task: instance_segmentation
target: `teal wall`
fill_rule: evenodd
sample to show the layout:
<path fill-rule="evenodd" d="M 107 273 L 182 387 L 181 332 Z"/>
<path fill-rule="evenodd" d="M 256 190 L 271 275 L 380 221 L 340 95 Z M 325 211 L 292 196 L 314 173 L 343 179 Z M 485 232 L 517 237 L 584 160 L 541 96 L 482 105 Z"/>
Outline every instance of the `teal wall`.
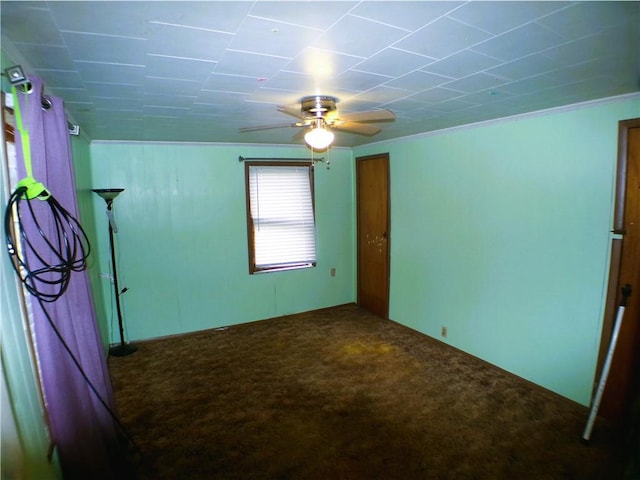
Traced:
<path fill-rule="evenodd" d="M 91 190 L 92 181 L 90 155 L 90 143 L 83 133 L 78 136 L 71 136 L 72 154 L 79 212 L 79 218 L 91 245 L 91 252 L 88 259 L 88 270 L 94 293 L 93 297 L 96 311 L 101 313 L 98 317 L 98 323 L 106 354 L 108 349 L 109 327 L 105 319 L 104 312 L 106 308 L 98 272 L 100 271 L 100 256 L 109 253 L 99 251 L 97 237 L 96 212 L 94 208 L 95 195 Z M 104 213 L 100 211 L 99 220 L 103 220 Z"/>
<path fill-rule="evenodd" d="M 126 188 L 113 203 L 119 232 L 116 236 L 119 285 L 129 289 L 121 297 L 127 335 L 130 340 L 145 339 L 269 318 L 351 302 L 355 301 L 354 246 L 354 184 L 352 155 L 349 149 L 334 149 L 329 153 L 330 169 L 319 163 L 315 171 L 315 188 L 317 231 L 317 268 L 249 275 L 248 266 L 244 168 L 238 157 L 308 157 L 308 150 L 302 147 L 276 146 L 237 146 L 209 144 L 181 144 L 92 142 L 90 165 L 92 185 L 84 185 L 78 195 L 83 195 L 92 188 Z M 100 315 L 110 327 L 110 343 L 118 342 L 117 325 L 111 283 L 98 275 L 110 272 L 107 222 L 104 201 L 94 195 L 94 214 L 97 221 L 97 250 L 101 252 L 99 269 L 93 269 L 92 277 L 107 305 Z M 330 277 L 330 268 L 336 268 L 337 276 Z"/>
<path fill-rule="evenodd" d="M 640 101 L 637 97 L 577 108 L 402 139 L 354 149 L 354 158 L 384 151 L 390 153 L 391 199 L 391 263 L 390 318 L 579 402 L 589 404 L 599 346 L 608 267 L 617 149 L 617 121 L 640 116 Z M 442 325 L 448 327 L 447 339 L 439 337 Z"/>

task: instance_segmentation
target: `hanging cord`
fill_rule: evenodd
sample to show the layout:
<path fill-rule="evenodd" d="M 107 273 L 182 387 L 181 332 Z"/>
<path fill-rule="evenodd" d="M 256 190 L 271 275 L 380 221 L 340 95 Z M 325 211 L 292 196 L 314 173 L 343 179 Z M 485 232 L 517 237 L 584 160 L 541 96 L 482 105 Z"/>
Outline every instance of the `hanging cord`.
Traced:
<path fill-rule="evenodd" d="M 21 135 L 25 168 L 27 176 L 19 182 L 16 189 L 11 195 L 4 214 L 4 224 L 6 244 L 12 265 L 25 289 L 36 298 L 50 326 L 87 385 L 106 410 L 135 450 L 140 451 L 133 438 L 88 377 L 77 358 L 67 343 L 45 307 L 45 303 L 55 302 L 64 294 L 68 287 L 72 272 L 81 272 L 87 268 L 86 261 L 90 253 L 90 245 L 87 235 L 80 224 L 50 193 L 44 186 L 32 177 L 29 131 L 23 127 L 16 88 L 12 87 L 16 125 Z M 37 231 L 36 238 L 30 239 L 25 225 L 33 223 L 30 233 Z M 48 225 L 53 232 L 52 239 L 44 232 Z"/>
<path fill-rule="evenodd" d="M 9 254 L 13 261 L 11 263 L 27 291 L 43 302 L 55 302 L 64 294 L 68 286 L 72 272 L 79 272 L 86 269 L 86 261 L 90 253 L 90 245 L 86 234 L 76 219 L 58 203 L 54 196 L 49 194 L 45 201 L 49 209 L 44 209 L 39 205 L 33 205 L 34 200 L 41 201 L 39 197 L 32 199 L 27 198 L 28 187 L 20 186 L 12 193 L 5 211 L 4 222 L 6 243 Z M 35 239 L 31 239 L 23 226 L 30 219 L 39 235 Z M 44 230 L 43 222 L 51 222 L 54 232 L 53 238 L 48 238 Z M 53 258 L 51 264 L 46 258 Z M 49 218 L 39 218 L 44 214 Z"/>
<path fill-rule="evenodd" d="M 137 452 L 139 448 L 132 436 L 118 418 L 116 414 L 104 399 L 93 383 L 88 377 L 86 373 L 67 343 L 59 330 L 56 326 L 45 307 L 44 302 L 40 297 L 36 297 L 45 315 L 49 324 L 65 350 L 68 354 L 74 364 L 85 382 L 98 400 L 105 409 L 109 415 L 117 425 L 123 434 Z"/>

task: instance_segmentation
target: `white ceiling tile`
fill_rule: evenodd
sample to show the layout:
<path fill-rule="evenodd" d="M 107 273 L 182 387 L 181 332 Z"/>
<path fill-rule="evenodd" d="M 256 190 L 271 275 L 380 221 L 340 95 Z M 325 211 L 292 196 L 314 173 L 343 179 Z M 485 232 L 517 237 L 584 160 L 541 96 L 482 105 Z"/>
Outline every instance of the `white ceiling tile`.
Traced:
<path fill-rule="evenodd" d="M 442 113 L 447 113 L 454 112 L 467 109 L 473 106 L 473 104 L 457 99 L 456 99 L 446 101 L 432 104 L 429 108 L 431 110 Z"/>
<path fill-rule="evenodd" d="M 297 98 L 287 98 L 283 96 L 271 97 L 269 102 L 263 103 L 251 101 L 245 101 L 242 107 L 247 115 L 248 116 L 247 121 L 248 124 L 258 125 L 264 123 L 264 118 L 272 117 L 277 110 L 276 105 L 284 105 L 290 103 L 296 104 Z M 277 111 L 279 123 L 294 123 L 296 119 Z"/>
<path fill-rule="evenodd" d="M 206 105 L 194 105 L 194 107 L 187 113 L 187 117 L 203 119 L 218 120 L 224 119 L 226 115 L 225 110 L 219 107 L 214 107 Z"/>
<path fill-rule="evenodd" d="M 545 54 L 534 54 L 504 63 L 488 70 L 487 72 L 500 77 L 510 80 L 517 80 L 534 76 L 552 70 L 567 63 L 560 63 L 553 59 L 546 56 L 546 50 Z"/>
<path fill-rule="evenodd" d="M 477 105 L 484 106 L 484 108 L 495 109 L 498 103 L 514 96 L 504 91 L 499 86 L 492 89 L 486 90 L 464 95 L 461 99 L 466 102 Z"/>
<path fill-rule="evenodd" d="M 563 84 L 574 83 L 576 79 L 585 80 L 590 78 L 597 77 L 601 74 L 601 65 L 597 59 L 567 66 L 566 67 L 545 73 L 545 76 L 554 80 L 558 85 Z"/>
<path fill-rule="evenodd" d="M 281 71 L 281 72 L 263 83 L 263 85 L 273 89 L 285 90 L 302 92 L 307 91 L 314 91 L 316 86 L 314 79 L 312 76 L 304 74 L 292 72 Z"/>
<path fill-rule="evenodd" d="M 245 18 L 252 6 L 252 2 L 242 1 L 161 1 L 149 2 L 154 7 L 147 11 L 147 19 L 151 22 L 160 22 L 197 28 L 220 32 L 235 33 Z"/>
<path fill-rule="evenodd" d="M 586 94 L 587 98 L 592 97 L 592 87 L 595 85 L 591 79 L 558 85 L 557 86 L 539 93 L 538 98 L 539 104 L 543 102 L 552 105 L 556 105 L 569 104 L 574 103 L 575 99 Z M 596 85 L 601 84 L 601 81 L 596 83 Z"/>
<path fill-rule="evenodd" d="M 77 71 L 60 70 L 52 69 L 42 69 L 36 70 L 36 74 L 42 78 L 47 77 L 47 82 L 46 84 L 48 88 L 52 88 L 59 87 L 73 89 L 83 89 L 84 85 L 83 80 L 80 76 Z"/>
<path fill-rule="evenodd" d="M 433 63 L 434 59 L 420 55 L 392 48 L 387 48 L 356 65 L 354 68 L 356 70 L 396 77 L 424 67 Z"/>
<path fill-rule="evenodd" d="M 248 76 L 258 78 L 269 78 L 273 76 L 285 66 L 289 62 L 288 58 L 227 50 L 216 66 L 214 72 L 226 74 Z"/>
<path fill-rule="evenodd" d="M 47 10 L 48 8 L 48 1 L 39 0 L 35 0 L 27 2 L 23 1 L 16 0 L 12 1 L 4 1 L 0 3 L 0 13 L 3 13 L 11 8 L 29 8 Z"/>
<path fill-rule="evenodd" d="M 600 76 L 604 75 L 613 79 L 616 84 L 626 85 L 630 88 L 625 91 L 630 92 L 638 89 L 639 80 L 638 79 L 638 71 L 640 71 L 640 59 L 636 62 L 631 61 L 628 56 L 624 54 L 596 58 L 594 62 L 596 68 L 599 72 Z"/>
<path fill-rule="evenodd" d="M 428 56 L 433 58 L 442 59 L 454 53 L 469 47 L 490 37 L 488 33 L 482 31 L 446 17 L 437 20 L 420 29 L 394 45 L 395 47 Z"/>
<path fill-rule="evenodd" d="M 213 61 L 187 59 L 183 58 L 169 57 L 160 55 L 148 54 L 145 60 L 146 67 L 144 71 L 146 75 L 158 77 L 173 78 L 183 79 L 204 82 L 213 71 L 217 63 Z"/>
<path fill-rule="evenodd" d="M 193 96 L 198 94 L 201 88 L 201 82 L 182 79 L 155 77 L 146 76 L 144 80 L 144 92 L 150 94 L 175 94 L 188 97 Z"/>
<path fill-rule="evenodd" d="M 2 18 L 2 34 L 10 37 L 16 42 L 53 46 L 64 46 L 64 42 L 49 10 L 39 5 L 42 2 L 8 2 L 2 1 L 0 4 L 0 15 Z M 33 28 L 35 24 L 38 28 Z"/>
<path fill-rule="evenodd" d="M 550 48 L 542 52 L 544 56 L 553 59 L 559 66 L 563 65 L 579 63 L 593 58 L 626 55 L 632 62 L 634 58 L 640 62 L 640 33 L 638 28 L 633 28 L 628 23 L 620 27 L 612 27 L 591 35 Z"/>
<path fill-rule="evenodd" d="M 516 29 L 495 37 L 473 47 L 474 51 L 479 52 L 492 57 L 507 61 L 545 50 L 566 42 L 560 35 L 536 23 L 530 23 Z"/>
<path fill-rule="evenodd" d="M 291 8 L 291 5 L 281 1 L 260 1 L 254 3 L 250 12 L 251 16 L 273 20 L 284 23 L 312 28 L 318 30 L 325 30 L 329 28 L 352 9 L 358 2 L 342 1 L 304 2 L 300 8 Z"/>
<path fill-rule="evenodd" d="M 125 83 L 142 85 L 145 73 L 145 67 L 141 65 L 132 65 L 103 63 L 99 62 L 83 61 L 79 60 L 75 62 L 80 77 L 85 81 L 109 83 Z"/>
<path fill-rule="evenodd" d="M 435 20 L 453 10 L 464 2 L 446 1 L 423 1 L 419 2 L 405 1 L 395 1 L 382 3 L 370 2 L 361 2 L 351 13 L 355 15 L 370 19 L 385 24 L 394 26 L 412 31 L 417 29 Z"/>
<path fill-rule="evenodd" d="M 368 90 L 384 83 L 393 77 L 351 70 L 350 70 L 336 78 L 335 82 L 340 84 L 344 88 L 348 90 L 357 91 Z"/>
<path fill-rule="evenodd" d="M 368 100 L 362 95 L 350 95 L 348 96 L 338 97 L 337 109 L 341 113 L 354 113 L 363 111 L 382 110 L 386 110 L 386 108 L 380 106 L 380 103 L 378 99 Z M 387 124 L 390 122 L 379 122 L 382 123 Z"/>
<path fill-rule="evenodd" d="M 55 1 L 46 2 L 59 29 L 63 31 L 94 33 L 117 36 L 145 38 L 147 34 L 146 18 L 157 6 L 152 2 L 146 2 L 128 1 L 120 2 L 116 5 L 111 5 L 107 2 L 95 1 L 91 2 L 73 1 Z"/>
<path fill-rule="evenodd" d="M 556 32 L 566 39 L 574 39 L 597 33 L 603 29 L 625 23 L 631 22 L 637 25 L 640 21 L 640 2 L 635 1 L 623 2 L 608 2 L 594 1 L 574 4 L 567 8 L 538 20 L 538 23 Z"/>
<path fill-rule="evenodd" d="M 169 117 L 180 118 L 185 116 L 190 109 L 185 107 L 181 107 L 158 105 L 145 105 L 143 109 L 143 114 L 146 116 L 156 116 Z"/>
<path fill-rule="evenodd" d="M 294 105 L 298 102 L 300 98 L 308 93 L 308 91 L 302 92 L 293 92 L 273 89 L 266 87 L 261 87 L 253 92 L 251 95 L 247 96 L 245 102 L 241 107 L 248 109 L 256 108 L 256 111 L 274 111 L 277 105 Z"/>
<path fill-rule="evenodd" d="M 70 88 L 50 87 L 47 85 L 45 89 L 55 95 L 60 97 L 64 100 L 65 106 L 69 107 L 72 104 L 77 104 L 72 106 L 77 110 L 90 108 L 93 103 L 93 99 L 89 94 L 86 88 Z"/>
<path fill-rule="evenodd" d="M 145 59 L 147 43 L 145 39 L 98 34 L 93 34 L 69 32 L 63 32 L 63 36 L 70 54 L 74 60 L 78 60 L 111 63 L 118 64 L 143 65 Z"/>
<path fill-rule="evenodd" d="M 229 48 L 235 50 L 293 58 L 301 52 L 305 46 L 314 42 L 322 32 L 318 30 L 294 25 L 275 22 L 270 20 L 252 17 L 248 17 L 231 41 Z"/>
<path fill-rule="evenodd" d="M 235 106 L 239 103 L 243 103 L 248 96 L 248 94 L 229 91 L 223 91 L 201 90 L 197 96 L 197 100 L 193 102 L 194 106 L 199 104 L 210 105 L 223 105 L 228 109 Z"/>
<path fill-rule="evenodd" d="M 315 47 L 356 56 L 367 57 L 373 55 L 406 35 L 408 31 L 349 15 L 347 15 L 333 26 L 314 43 Z"/>
<path fill-rule="evenodd" d="M 197 100 L 198 96 L 194 95 L 186 95 L 172 94 L 170 95 L 158 93 L 145 93 L 139 101 L 142 105 L 160 105 L 176 107 L 186 107 L 191 108 L 193 102 Z"/>
<path fill-rule="evenodd" d="M 351 68 L 355 65 L 363 61 L 364 57 L 353 56 L 316 48 L 310 47 L 305 49 L 284 67 L 285 70 L 300 73 L 310 74 L 315 77 L 326 78 L 331 78 L 336 76 Z"/>
<path fill-rule="evenodd" d="M 130 98 L 135 100 L 141 98 L 144 92 L 142 86 L 133 84 L 127 84 L 123 83 L 121 84 L 94 82 L 85 82 L 86 87 L 92 97 Z"/>
<path fill-rule="evenodd" d="M 437 86 L 448 82 L 452 80 L 451 78 L 439 75 L 437 75 L 421 71 L 416 71 L 393 80 L 388 81 L 385 85 L 390 87 L 408 90 L 416 92 Z"/>
<path fill-rule="evenodd" d="M 526 95 L 544 91 L 557 86 L 557 82 L 550 77 L 543 74 L 541 75 L 534 76 L 503 84 L 500 88 L 500 90 L 515 95 Z"/>
<path fill-rule="evenodd" d="M 143 106 L 145 102 L 143 97 L 133 99 L 129 98 L 122 98 L 104 97 L 94 96 L 92 98 L 93 102 L 97 109 L 108 110 L 128 111 L 133 112 L 142 112 Z"/>
<path fill-rule="evenodd" d="M 408 98 L 426 104 L 431 105 L 461 97 L 463 95 L 461 92 L 439 87 L 435 87 L 422 92 L 417 93 Z"/>
<path fill-rule="evenodd" d="M 44 70 L 75 70 L 75 66 L 68 50 L 62 46 L 54 46 L 31 44 L 22 44 L 18 43 L 14 45 L 20 52 L 23 57 L 28 58 L 30 63 L 37 69 Z"/>
<path fill-rule="evenodd" d="M 461 78 L 479 71 L 483 71 L 500 63 L 500 61 L 494 58 L 468 50 L 464 50 L 448 57 L 430 64 L 422 69 L 424 71 L 453 78 Z"/>
<path fill-rule="evenodd" d="M 390 109 L 398 114 L 397 112 L 400 112 L 400 115 L 404 115 L 409 114 L 414 111 L 425 107 L 425 102 L 420 101 L 412 97 L 406 97 L 391 101 L 384 104 L 384 108 Z"/>
<path fill-rule="evenodd" d="M 224 92 L 231 92 L 248 94 L 259 88 L 261 84 L 258 78 L 233 75 L 219 74 L 214 73 L 210 75 L 206 81 L 201 85 L 204 90 Z"/>
<path fill-rule="evenodd" d="M 505 83 L 505 80 L 496 76 L 484 72 L 480 72 L 461 79 L 450 82 L 443 85 L 446 88 L 467 93 L 471 93 L 496 87 L 498 85 Z"/>
<path fill-rule="evenodd" d="M 218 61 L 233 38 L 233 34 L 196 28 L 161 24 L 152 24 L 146 53 L 153 54 L 211 61 Z"/>
<path fill-rule="evenodd" d="M 406 90 L 397 88 L 390 87 L 386 85 L 380 85 L 382 86 L 375 87 L 359 94 L 357 98 L 371 103 L 384 104 L 410 95 L 411 93 Z"/>
<path fill-rule="evenodd" d="M 477 28 L 497 35 L 525 24 L 558 10 L 565 9 L 571 2 L 551 1 L 484 1 L 478 2 L 472 1 L 466 3 L 447 16 Z"/>
<path fill-rule="evenodd" d="M 131 124 L 134 120 L 134 117 L 130 117 L 122 113 L 128 111 L 124 109 L 114 108 L 110 106 L 98 106 L 95 111 L 97 119 L 99 123 L 109 123 L 114 120 L 121 119 L 125 122 L 130 122 Z M 133 113 L 135 110 L 130 110 L 127 112 Z M 140 108 L 140 114 L 142 111 Z"/>
<path fill-rule="evenodd" d="M 92 124 L 96 122 L 96 112 L 94 108 L 90 111 L 86 110 L 81 112 L 79 111 L 73 116 L 76 121 L 82 122 L 86 125 L 88 124 Z M 65 106 L 66 104 L 68 102 L 65 102 Z"/>

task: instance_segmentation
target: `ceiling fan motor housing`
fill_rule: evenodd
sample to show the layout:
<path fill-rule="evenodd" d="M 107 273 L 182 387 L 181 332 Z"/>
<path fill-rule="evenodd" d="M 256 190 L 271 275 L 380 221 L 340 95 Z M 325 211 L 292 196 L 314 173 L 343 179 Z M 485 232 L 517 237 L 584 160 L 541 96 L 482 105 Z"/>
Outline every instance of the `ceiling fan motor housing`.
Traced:
<path fill-rule="evenodd" d="M 317 95 L 309 96 L 304 97 L 300 100 L 301 106 L 301 112 L 304 114 L 309 114 L 317 118 L 321 118 L 329 112 L 337 110 L 336 109 L 337 98 L 331 96 Z"/>

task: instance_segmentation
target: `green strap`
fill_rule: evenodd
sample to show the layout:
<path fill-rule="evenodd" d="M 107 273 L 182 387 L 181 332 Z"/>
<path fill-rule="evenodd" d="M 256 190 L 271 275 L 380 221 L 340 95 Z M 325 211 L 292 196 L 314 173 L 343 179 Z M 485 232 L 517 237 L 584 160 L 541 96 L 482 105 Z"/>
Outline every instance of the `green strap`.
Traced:
<path fill-rule="evenodd" d="M 14 101 L 14 110 L 17 127 L 21 135 L 21 140 L 25 170 L 27 176 L 18 182 L 17 187 L 20 188 L 24 187 L 26 190 L 22 197 L 28 199 L 37 198 L 43 200 L 49 199 L 50 194 L 44 185 L 33 178 L 31 159 L 30 139 L 28 130 L 23 126 L 18 95 L 15 85 L 11 87 Z"/>

